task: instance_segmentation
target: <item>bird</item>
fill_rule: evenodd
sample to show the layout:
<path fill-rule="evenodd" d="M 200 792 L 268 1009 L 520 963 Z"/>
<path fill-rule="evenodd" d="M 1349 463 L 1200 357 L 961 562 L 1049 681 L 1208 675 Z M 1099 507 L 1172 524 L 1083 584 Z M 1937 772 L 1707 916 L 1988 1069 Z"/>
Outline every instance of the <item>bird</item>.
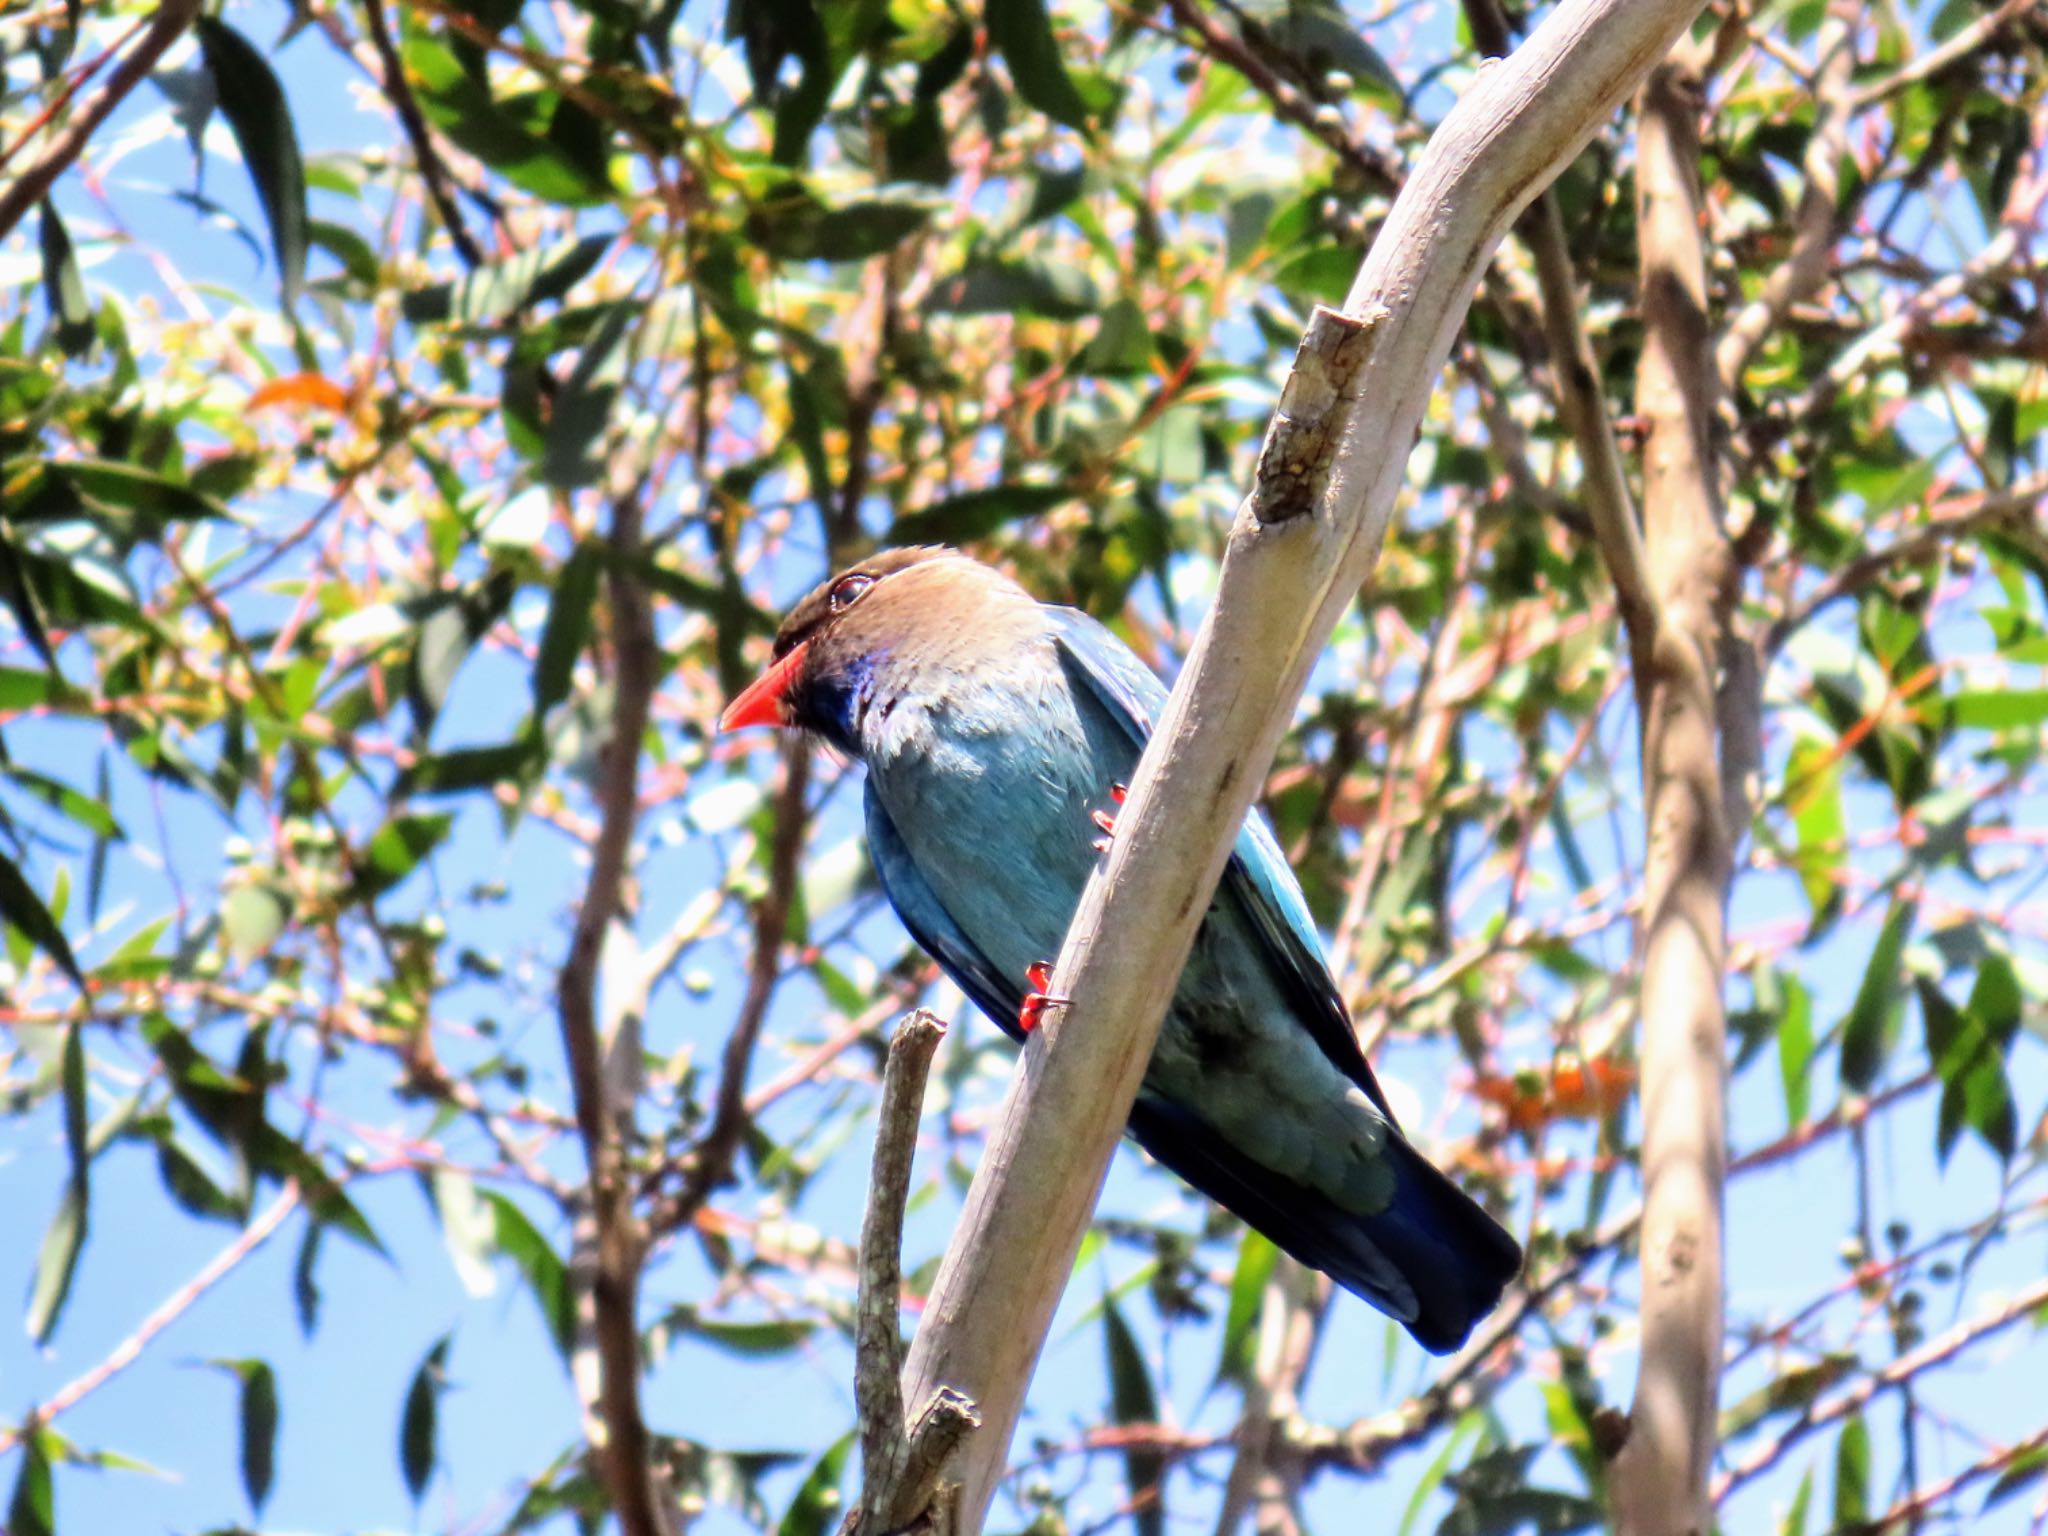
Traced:
<path fill-rule="evenodd" d="M 1021 1042 L 1050 1005 L 1046 978 L 1167 693 L 1164 683 L 1106 626 L 1077 609 L 1041 603 L 1010 577 L 948 546 L 890 548 L 840 571 L 794 605 L 777 631 L 771 665 L 723 711 L 721 731 L 764 725 L 803 730 L 865 766 L 865 837 L 880 886 L 913 939 L 991 1020 Z M 1522 1268 L 1520 1247 L 1496 1221 L 1406 1139 L 1366 1060 L 1327 964 L 1306 901 L 1271 831 L 1256 811 L 1247 816 L 1178 982 L 1128 1122 L 1128 1134 L 1153 1158 L 1298 1259 L 1398 1321 L 1429 1352 L 1459 1349 Z"/>

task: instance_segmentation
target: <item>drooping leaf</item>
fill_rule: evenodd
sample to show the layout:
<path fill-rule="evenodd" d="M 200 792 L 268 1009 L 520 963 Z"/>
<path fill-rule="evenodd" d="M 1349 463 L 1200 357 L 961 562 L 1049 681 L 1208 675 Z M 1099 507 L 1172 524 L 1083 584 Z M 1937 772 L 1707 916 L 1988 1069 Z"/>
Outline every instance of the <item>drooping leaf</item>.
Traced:
<path fill-rule="evenodd" d="M 287 311 L 295 307 L 304 284 L 308 236 L 305 175 L 296 131 L 285 94 L 262 53 L 224 22 L 204 14 L 196 22 L 204 58 L 213 79 L 219 107 L 227 119 L 255 185 L 271 231 Z"/>
<path fill-rule="evenodd" d="M 244 1490 L 253 1512 L 260 1516 L 273 1486 L 279 1418 L 279 1408 L 275 1375 L 268 1361 L 256 1358 L 216 1359 L 208 1363 L 237 1380 L 240 1435 L 240 1464 Z"/>
<path fill-rule="evenodd" d="M 53 959 L 83 994 L 87 989 L 86 980 L 61 929 L 38 894 L 28 882 L 17 865 L 4 854 L 0 854 L 0 916 Z"/>
<path fill-rule="evenodd" d="M 837 1527 L 842 1501 L 840 1490 L 845 1464 L 852 1448 L 859 1440 L 856 1430 L 849 1432 L 836 1441 L 821 1454 L 797 1490 L 777 1527 L 776 1536 L 825 1536 Z"/>
<path fill-rule="evenodd" d="M 542 718 L 568 695 L 575 665 L 590 635 L 592 611 L 604 562 L 601 546 L 581 544 L 560 570 L 539 645 L 533 678 L 535 719 Z"/>
<path fill-rule="evenodd" d="M 426 1354 L 411 1380 L 403 1403 L 399 1437 L 399 1456 L 402 1475 L 415 1505 L 421 1499 L 437 1462 L 437 1426 L 439 1398 L 446 1388 L 446 1364 L 453 1336 L 444 1334 Z"/>
<path fill-rule="evenodd" d="M 47 1431 L 36 1430 L 25 1437 L 21 1447 L 21 1461 L 8 1507 L 6 1529 L 8 1536 L 56 1536 L 54 1513 L 54 1496 Z"/>
<path fill-rule="evenodd" d="M 56 1326 L 70 1290 L 86 1235 L 88 1215 L 87 1194 L 76 1182 L 66 1182 L 38 1253 L 26 1318 L 27 1333 L 39 1345 L 46 1342 Z"/>
<path fill-rule="evenodd" d="M 67 357 L 80 358 L 89 351 L 96 336 L 93 313 L 69 236 L 53 205 L 46 198 L 40 206 L 40 241 L 46 298 L 55 323 L 55 334 L 60 348 Z"/>
<path fill-rule="evenodd" d="M 1143 1353 L 1113 1299 L 1106 1297 L 1102 1307 L 1113 1422 L 1122 1425 L 1149 1425 L 1158 1422 L 1157 1398 Z M 1166 1522 L 1163 1481 L 1165 1468 L 1164 1454 L 1156 1449 L 1127 1448 L 1124 1459 L 1134 1530 L 1141 1536 L 1162 1536 Z"/>
<path fill-rule="evenodd" d="M 987 0 L 983 14 L 991 43 L 1004 57 L 1021 96 L 1033 107 L 1069 127 L 1086 130 L 1090 120 L 1087 105 L 1065 66 L 1044 0 Z"/>
<path fill-rule="evenodd" d="M 1277 1263 L 1278 1249 L 1264 1236 L 1247 1226 L 1240 1241 L 1236 1266 L 1233 1270 L 1217 1374 L 1217 1379 L 1244 1382 L 1250 1379 L 1259 1323 L 1266 1289 Z"/>
<path fill-rule="evenodd" d="M 1841 1033 L 1840 1076 L 1844 1085 L 1858 1092 L 1867 1092 L 1876 1079 L 1899 1023 L 1902 1001 L 1899 960 L 1915 914 L 1912 901 L 1896 896 L 1886 915 Z"/>
<path fill-rule="evenodd" d="M 569 1286 L 566 1265 L 524 1212 L 507 1197 L 494 1191 L 485 1191 L 482 1196 L 494 1215 L 496 1248 L 517 1267 L 540 1307 L 544 1323 L 560 1354 L 567 1359 L 575 1332 L 574 1299 Z"/>
<path fill-rule="evenodd" d="M 1833 1525 L 1835 1530 L 1852 1530 L 1868 1519 L 1870 1512 L 1871 1443 L 1867 1424 L 1862 1414 L 1858 1412 L 1846 1422 L 1836 1445 Z"/>

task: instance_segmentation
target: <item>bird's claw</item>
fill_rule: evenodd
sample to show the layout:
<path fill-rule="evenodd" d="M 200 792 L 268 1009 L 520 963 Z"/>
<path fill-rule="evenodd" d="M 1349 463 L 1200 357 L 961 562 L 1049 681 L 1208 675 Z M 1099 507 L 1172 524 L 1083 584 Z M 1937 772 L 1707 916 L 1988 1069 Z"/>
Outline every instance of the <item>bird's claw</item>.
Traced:
<path fill-rule="evenodd" d="M 1090 820 L 1104 835 L 1093 840 L 1092 845 L 1095 851 L 1105 853 L 1109 850 L 1111 838 L 1114 834 L 1116 819 L 1112 812 L 1097 808 L 1090 811 Z M 1109 793 L 1112 803 L 1121 806 L 1127 797 L 1127 786 L 1121 783 L 1112 783 Z"/>
<path fill-rule="evenodd" d="M 1049 962 L 1040 959 L 1027 966 L 1026 978 L 1029 989 L 1019 1009 L 1018 1022 L 1021 1033 L 1029 1034 L 1038 1026 L 1047 1010 L 1056 1006 L 1065 1006 L 1069 1001 L 1067 997 L 1050 995 L 1044 990 L 1050 984 L 1052 967 Z"/>

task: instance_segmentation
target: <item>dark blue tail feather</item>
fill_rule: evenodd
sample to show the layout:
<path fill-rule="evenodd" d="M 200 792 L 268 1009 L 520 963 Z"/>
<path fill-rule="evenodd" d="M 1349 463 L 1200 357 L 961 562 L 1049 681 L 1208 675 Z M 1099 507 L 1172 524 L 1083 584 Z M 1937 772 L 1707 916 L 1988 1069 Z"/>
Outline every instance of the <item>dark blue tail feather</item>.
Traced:
<path fill-rule="evenodd" d="M 1369 1217 L 1343 1210 L 1319 1191 L 1284 1180 L 1237 1152 L 1189 1112 L 1142 1095 L 1133 1108 L 1129 1130 L 1154 1158 L 1270 1238 L 1283 1250 L 1401 1322 L 1423 1347 L 1440 1355 L 1458 1349 L 1520 1271 L 1522 1254 L 1513 1237 L 1395 1131 L 1386 1145 L 1397 1169 L 1395 1198 L 1386 1209 Z"/>

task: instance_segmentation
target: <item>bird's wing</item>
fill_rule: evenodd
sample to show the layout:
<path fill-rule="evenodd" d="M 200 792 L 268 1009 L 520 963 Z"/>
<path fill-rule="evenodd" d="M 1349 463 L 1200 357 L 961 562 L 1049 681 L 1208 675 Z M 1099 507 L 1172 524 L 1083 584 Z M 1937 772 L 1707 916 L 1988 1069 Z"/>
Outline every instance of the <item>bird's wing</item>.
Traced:
<path fill-rule="evenodd" d="M 1247 817 L 1222 880 L 1223 889 L 1253 931 L 1300 1018 L 1326 1057 L 1371 1098 L 1391 1122 L 1394 1118 L 1363 1055 L 1320 948 L 1312 916 L 1284 856 L 1263 818 L 1255 811 Z M 1076 609 L 1047 608 L 1060 652 L 1073 679 L 1120 725 L 1142 751 L 1167 703 L 1168 691 L 1156 675 L 1101 623 Z"/>
<path fill-rule="evenodd" d="M 876 794 L 870 778 L 864 794 L 867 839 L 871 858 L 885 894 L 914 940 L 979 1009 L 1015 1038 L 1023 1039 L 1017 1021 L 1024 994 L 1024 980 L 1004 977 L 951 917 L 927 883 Z"/>

